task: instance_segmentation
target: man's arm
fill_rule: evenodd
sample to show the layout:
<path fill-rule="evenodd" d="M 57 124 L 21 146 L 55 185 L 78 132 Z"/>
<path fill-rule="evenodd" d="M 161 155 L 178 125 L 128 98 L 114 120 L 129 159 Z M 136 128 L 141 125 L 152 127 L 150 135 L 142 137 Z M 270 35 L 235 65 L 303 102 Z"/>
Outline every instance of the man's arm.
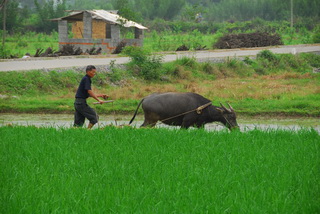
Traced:
<path fill-rule="evenodd" d="M 103 97 L 101 98 L 106 99 L 108 98 L 108 96 L 104 94 L 100 94 L 96 95 L 92 90 L 88 90 L 88 92 L 90 96 L 91 97 L 95 99 L 96 100 L 101 104 L 103 103 L 103 100 L 99 99 L 99 97 Z"/>
<path fill-rule="evenodd" d="M 95 94 L 92 90 L 88 90 L 88 93 L 90 96 L 91 97 L 98 101 L 101 105 L 103 102 L 101 99 L 100 100 L 96 94 L 95 96 Z"/>

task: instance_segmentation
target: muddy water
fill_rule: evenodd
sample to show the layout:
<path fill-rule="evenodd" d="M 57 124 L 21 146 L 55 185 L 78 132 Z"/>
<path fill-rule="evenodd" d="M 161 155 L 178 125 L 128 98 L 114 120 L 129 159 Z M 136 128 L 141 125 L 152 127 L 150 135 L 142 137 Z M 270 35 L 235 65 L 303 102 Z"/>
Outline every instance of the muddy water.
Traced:
<path fill-rule="evenodd" d="M 260 117 L 248 118 L 250 117 L 238 117 L 238 123 L 242 131 L 247 131 L 255 129 L 267 130 L 274 129 L 279 129 L 296 131 L 301 129 L 310 128 L 316 129 L 319 134 L 320 132 L 320 122 L 319 118 L 292 118 L 284 117 L 280 118 Z M 73 126 L 73 114 L 0 114 L 0 126 L 13 125 L 27 126 L 46 127 L 69 128 Z M 100 120 L 98 125 L 94 126 L 94 128 L 104 127 L 110 125 L 117 125 L 115 126 L 127 125 L 131 118 L 131 115 L 100 115 Z M 213 130 L 222 130 L 226 128 L 219 123 L 206 124 L 205 129 L 210 131 Z M 143 120 L 143 116 L 137 116 L 135 120 L 131 126 L 138 127 L 142 124 Z M 157 127 L 178 128 L 176 127 L 169 126 L 159 123 L 155 126 Z M 88 122 L 86 121 L 85 127 Z"/>

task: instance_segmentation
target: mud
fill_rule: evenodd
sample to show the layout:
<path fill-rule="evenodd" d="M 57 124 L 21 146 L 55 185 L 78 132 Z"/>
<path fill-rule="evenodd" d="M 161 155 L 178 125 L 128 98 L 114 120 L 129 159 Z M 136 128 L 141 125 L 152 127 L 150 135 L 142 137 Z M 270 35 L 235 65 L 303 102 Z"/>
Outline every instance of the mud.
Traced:
<path fill-rule="evenodd" d="M 315 129 L 320 135 L 320 124 L 317 118 L 268 118 L 260 117 L 258 118 L 239 118 L 238 122 L 241 131 L 249 131 L 254 129 L 263 130 L 275 130 L 279 129 L 283 130 L 296 131 L 303 129 Z M 43 127 L 66 128 L 71 128 L 73 125 L 73 115 L 69 114 L 0 114 L 0 126 L 30 126 Z M 100 120 L 98 124 L 93 128 L 102 128 L 106 126 L 127 126 L 131 118 L 131 115 L 100 115 Z M 209 131 L 216 131 L 227 130 L 222 124 L 218 123 L 210 123 L 205 126 L 205 129 Z M 138 115 L 135 120 L 132 124 L 132 127 L 139 127 L 143 122 L 143 115 Z M 156 128 L 160 128 L 179 129 L 179 127 L 170 126 L 159 123 L 156 126 Z M 88 122 L 85 123 L 84 127 L 86 127 Z"/>

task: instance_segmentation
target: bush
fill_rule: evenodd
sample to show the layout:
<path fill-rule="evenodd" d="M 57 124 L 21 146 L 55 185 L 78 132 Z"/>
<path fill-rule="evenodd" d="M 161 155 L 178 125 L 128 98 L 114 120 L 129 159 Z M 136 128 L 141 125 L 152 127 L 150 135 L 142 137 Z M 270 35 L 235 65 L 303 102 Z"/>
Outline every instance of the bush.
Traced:
<path fill-rule="evenodd" d="M 0 46 L 0 58 L 4 59 L 9 58 L 10 58 L 11 52 L 9 49 L 3 46 Z"/>
<path fill-rule="evenodd" d="M 194 57 L 189 57 L 183 56 L 183 57 L 176 60 L 176 63 L 179 65 L 185 66 L 191 68 L 196 68 L 197 64 L 198 64 L 196 58 Z"/>
<path fill-rule="evenodd" d="M 160 79 L 161 73 L 160 74 L 160 70 L 162 67 L 162 58 L 164 57 L 157 55 L 150 55 L 150 53 L 149 52 L 144 50 L 140 47 L 136 47 L 130 46 L 131 47 L 126 47 L 123 49 L 123 53 L 127 55 L 131 58 L 131 62 L 128 63 L 128 68 L 133 71 L 133 73 L 144 78 L 146 80 L 156 80 Z"/>
<path fill-rule="evenodd" d="M 277 62 L 278 60 L 277 56 L 269 50 L 262 50 L 264 51 L 260 51 L 257 55 L 257 59 L 265 59 L 269 61 L 270 62 Z"/>
<path fill-rule="evenodd" d="M 318 33 L 315 33 L 312 37 L 313 42 L 316 43 L 320 43 L 320 32 L 316 32 Z"/>

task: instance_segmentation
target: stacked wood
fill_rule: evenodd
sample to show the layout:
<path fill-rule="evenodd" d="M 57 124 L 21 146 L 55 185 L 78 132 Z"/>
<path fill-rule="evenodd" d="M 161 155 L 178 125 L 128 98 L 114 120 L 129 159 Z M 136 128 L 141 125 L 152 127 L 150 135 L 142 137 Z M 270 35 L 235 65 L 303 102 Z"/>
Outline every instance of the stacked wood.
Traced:
<path fill-rule="evenodd" d="M 281 38 L 278 34 L 274 34 L 274 35 L 264 32 L 258 32 L 254 33 L 250 33 L 234 34 L 229 34 L 224 36 L 220 38 L 216 44 L 215 43 L 214 48 L 223 49 L 245 48 L 256 47 L 272 46 L 279 45 L 283 45 Z"/>
<path fill-rule="evenodd" d="M 122 41 L 118 43 L 115 49 L 112 53 L 113 54 L 117 54 L 121 53 L 123 49 L 127 44 L 128 43 L 124 40 L 122 40 Z"/>

